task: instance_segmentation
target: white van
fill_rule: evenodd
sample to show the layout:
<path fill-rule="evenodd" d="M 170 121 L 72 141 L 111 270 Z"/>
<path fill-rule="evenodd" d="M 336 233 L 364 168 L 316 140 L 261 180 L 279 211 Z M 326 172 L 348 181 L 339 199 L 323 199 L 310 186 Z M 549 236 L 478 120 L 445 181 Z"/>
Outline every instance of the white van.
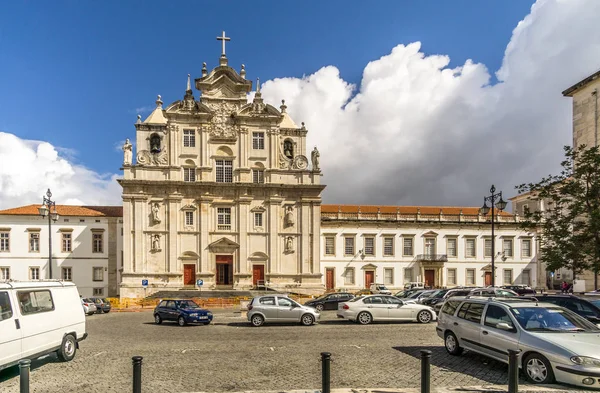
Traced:
<path fill-rule="evenodd" d="M 22 359 L 33 359 L 55 351 L 62 361 L 68 361 L 73 359 L 79 342 L 87 337 L 84 312 L 81 303 L 77 288 L 73 283 L 57 281 L 33 281 L 29 282 L 9 281 L 0 283 L 0 370 L 16 364 Z"/>

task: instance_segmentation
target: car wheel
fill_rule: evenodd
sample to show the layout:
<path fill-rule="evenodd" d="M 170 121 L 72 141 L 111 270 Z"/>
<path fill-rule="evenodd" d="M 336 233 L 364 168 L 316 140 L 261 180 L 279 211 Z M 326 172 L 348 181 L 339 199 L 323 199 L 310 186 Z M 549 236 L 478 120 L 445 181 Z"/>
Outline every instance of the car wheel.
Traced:
<path fill-rule="evenodd" d="M 155 314 L 154 319 L 156 324 L 160 324 L 162 323 L 162 319 L 159 314 Z"/>
<path fill-rule="evenodd" d="M 417 321 L 420 323 L 427 324 L 425 323 L 430 323 L 432 319 L 432 316 L 430 312 L 428 311 L 422 311 L 418 313 L 417 317 Z"/>
<path fill-rule="evenodd" d="M 178 325 L 183 327 L 184 326 L 186 325 L 186 322 L 184 317 L 183 316 L 179 316 L 178 321 Z"/>
<path fill-rule="evenodd" d="M 372 321 L 373 320 L 371 314 L 367 312 L 362 312 L 358 314 L 357 318 L 357 322 L 364 325 L 370 324 Z"/>
<path fill-rule="evenodd" d="M 308 314 L 304 314 L 303 316 L 302 314 L 301 321 L 302 325 L 307 326 L 309 326 L 313 324 L 315 320 L 315 319 L 312 315 Z"/>
<path fill-rule="evenodd" d="M 63 340 L 60 349 L 57 350 L 57 354 L 59 358 L 63 361 L 68 361 L 72 360 L 75 356 L 77 344 L 74 335 L 66 335 Z"/>
<path fill-rule="evenodd" d="M 251 322 L 252 326 L 257 327 L 262 326 L 264 323 L 264 318 L 259 314 L 257 314 L 251 317 Z"/>
<path fill-rule="evenodd" d="M 548 384 L 554 382 L 554 377 L 553 373 L 552 368 L 548 360 L 543 356 L 534 352 L 526 357 L 523 363 L 523 368 L 525 371 L 526 377 L 531 383 Z"/>
<path fill-rule="evenodd" d="M 457 337 L 452 332 L 448 332 L 445 337 L 445 347 L 448 353 L 451 355 L 457 356 L 461 354 L 463 350 L 459 345 L 459 343 Z"/>
<path fill-rule="evenodd" d="M 319 304 L 315 306 L 316 310 L 318 310 L 320 312 L 324 310 L 324 306 L 321 304 Z"/>

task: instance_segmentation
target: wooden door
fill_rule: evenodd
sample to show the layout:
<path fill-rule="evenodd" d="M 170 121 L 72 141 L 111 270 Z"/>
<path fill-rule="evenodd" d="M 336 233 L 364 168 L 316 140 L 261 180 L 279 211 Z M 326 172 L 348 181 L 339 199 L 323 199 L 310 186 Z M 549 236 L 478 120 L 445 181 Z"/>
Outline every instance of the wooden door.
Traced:
<path fill-rule="evenodd" d="M 435 285 L 435 270 L 428 269 L 424 271 L 425 275 L 425 286 L 428 287 L 434 287 Z"/>
<path fill-rule="evenodd" d="M 485 272 L 485 286 L 491 286 L 492 284 L 492 273 L 490 272 Z"/>
<path fill-rule="evenodd" d="M 334 273 L 334 269 L 332 268 L 326 268 L 326 290 L 333 290 L 335 287 Z"/>
<path fill-rule="evenodd" d="M 369 289 L 372 283 L 373 285 L 374 281 L 375 271 L 365 271 L 365 288 Z"/>
<path fill-rule="evenodd" d="M 260 264 L 262 265 L 253 265 L 253 285 L 256 286 L 260 283 L 258 282 L 261 281 L 260 284 L 264 286 L 264 265 Z"/>
<path fill-rule="evenodd" d="M 185 264 L 184 267 L 184 278 L 183 276 L 184 281 L 184 285 L 189 286 L 194 286 L 195 284 L 195 265 L 189 264 Z"/>
<path fill-rule="evenodd" d="M 233 255 L 216 255 L 217 275 L 217 285 L 233 285 Z"/>

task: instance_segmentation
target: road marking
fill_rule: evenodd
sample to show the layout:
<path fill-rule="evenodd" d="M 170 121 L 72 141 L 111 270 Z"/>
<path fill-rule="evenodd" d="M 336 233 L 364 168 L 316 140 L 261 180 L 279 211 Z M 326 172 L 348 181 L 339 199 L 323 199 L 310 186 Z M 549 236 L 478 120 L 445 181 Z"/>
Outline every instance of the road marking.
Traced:
<path fill-rule="evenodd" d="M 96 357 L 102 354 L 106 353 L 106 351 L 101 351 L 103 352 L 100 352 L 96 354 L 93 355 L 93 357 Z"/>

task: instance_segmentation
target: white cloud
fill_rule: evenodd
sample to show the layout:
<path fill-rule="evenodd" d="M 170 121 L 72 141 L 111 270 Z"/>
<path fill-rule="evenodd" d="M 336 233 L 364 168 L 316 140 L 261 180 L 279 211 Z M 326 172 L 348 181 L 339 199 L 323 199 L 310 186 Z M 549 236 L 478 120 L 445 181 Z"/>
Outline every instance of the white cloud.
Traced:
<path fill-rule="evenodd" d="M 542 176 L 557 170 L 562 157 L 562 146 L 571 142 L 571 100 L 560 95 L 564 89 L 600 68 L 600 29 L 596 28 L 596 16 L 600 14 L 600 3 L 596 0 L 539 0 L 515 29 L 506 49 L 502 67 L 496 74 L 501 83 L 490 85 L 490 73 L 484 65 L 467 61 L 462 67 L 448 69 L 449 57 L 440 55 L 423 55 L 420 42 L 397 46 L 387 55 L 366 65 L 359 86 L 353 86 L 342 80 L 336 67 L 328 66 L 304 78 L 285 78 L 268 81 L 262 86 L 263 97 L 270 103 L 277 103 L 285 97 L 288 111 L 297 123 L 306 122 L 309 148 L 316 144 L 321 152 L 321 165 L 324 173 L 323 182 L 328 185 L 324 195 L 326 203 L 399 204 L 480 204 L 492 182 L 509 197 L 515 194 L 514 185 L 537 180 Z"/>
<path fill-rule="evenodd" d="M 10 133 L 0 132 L 0 209 L 15 207 L 40 202 L 48 187 L 52 190 L 54 199 L 60 204 L 78 205 L 83 204 L 93 205 L 112 204 L 121 204 L 121 187 L 116 181 L 117 175 L 109 174 L 101 175 L 81 165 L 74 164 L 59 151 L 65 151 L 46 142 L 23 140 Z M 71 150 L 67 150 L 70 156 L 75 153 Z"/>

